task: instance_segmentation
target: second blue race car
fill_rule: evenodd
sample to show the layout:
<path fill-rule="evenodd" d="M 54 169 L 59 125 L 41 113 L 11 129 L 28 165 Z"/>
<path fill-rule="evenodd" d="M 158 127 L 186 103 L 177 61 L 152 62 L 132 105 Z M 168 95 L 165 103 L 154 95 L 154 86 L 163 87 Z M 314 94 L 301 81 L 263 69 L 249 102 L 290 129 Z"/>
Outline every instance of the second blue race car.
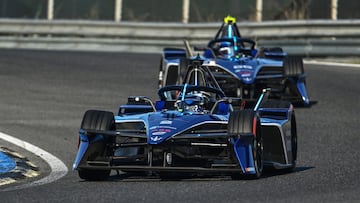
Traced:
<path fill-rule="evenodd" d="M 247 99 L 255 99 L 259 97 L 263 88 L 272 88 L 270 97 L 290 101 L 294 104 L 302 106 L 308 106 L 310 102 L 307 92 L 306 83 L 306 77 L 302 58 L 297 56 L 288 56 L 280 47 L 256 49 L 256 44 L 253 40 L 241 37 L 240 33 L 237 27 L 235 18 L 227 17 L 215 36 L 208 44 L 205 48 L 201 48 L 202 54 L 193 54 L 193 50 L 187 42 L 185 48 L 165 48 L 162 56 L 159 73 L 159 87 L 174 84 L 183 84 L 183 76 L 192 60 L 202 60 L 204 66 L 208 66 L 214 75 L 220 86 L 227 96 L 236 97 L 241 97 Z"/>

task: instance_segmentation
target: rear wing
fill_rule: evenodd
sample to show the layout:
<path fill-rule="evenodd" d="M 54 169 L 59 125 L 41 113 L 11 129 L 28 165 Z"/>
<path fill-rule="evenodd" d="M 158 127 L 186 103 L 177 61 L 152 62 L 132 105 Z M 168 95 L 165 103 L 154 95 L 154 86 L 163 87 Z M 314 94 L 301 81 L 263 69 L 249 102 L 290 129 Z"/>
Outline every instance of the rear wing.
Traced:
<path fill-rule="evenodd" d="M 165 60 L 169 60 L 182 58 L 186 58 L 187 56 L 186 50 L 181 48 L 172 48 L 168 47 L 163 49 L 163 57 Z"/>

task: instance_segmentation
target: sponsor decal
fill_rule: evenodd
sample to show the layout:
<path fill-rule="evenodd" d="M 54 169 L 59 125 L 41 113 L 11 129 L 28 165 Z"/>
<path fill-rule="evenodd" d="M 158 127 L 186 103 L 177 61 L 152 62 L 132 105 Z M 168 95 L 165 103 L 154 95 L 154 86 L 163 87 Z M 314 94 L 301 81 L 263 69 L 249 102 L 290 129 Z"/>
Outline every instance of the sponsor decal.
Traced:
<path fill-rule="evenodd" d="M 236 70 L 234 71 L 242 77 L 250 77 L 251 76 L 253 72 L 251 71 Z"/>
<path fill-rule="evenodd" d="M 253 79 L 249 77 L 245 77 L 241 79 L 243 79 L 243 81 L 247 81 L 248 82 L 252 80 Z"/>
<path fill-rule="evenodd" d="M 172 123 L 172 121 L 170 120 L 164 120 L 160 122 L 160 124 L 171 125 Z"/>
<path fill-rule="evenodd" d="M 158 129 L 153 129 L 151 133 L 151 135 L 163 135 L 167 133 L 169 133 L 173 130 L 165 128 L 164 128 L 156 128 Z"/>
<path fill-rule="evenodd" d="M 167 133 L 163 131 L 161 132 L 157 131 L 159 132 L 153 132 L 152 135 L 163 135 Z"/>
<path fill-rule="evenodd" d="M 152 136 L 150 139 L 155 142 L 159 141 L 163 139 L 161 136 Z"/>
<path fill-rule="evenodd" d="M 236 69 L 251 69 L 252 71 L 253 67 L 249 65 L 234 65 L 233 68 Z"/>
<path fill-rule="evenodd" d="M 169 126 L 154 126 L 150 128 L 150 130 L 161 129 L 171 129 L 176 130 L 177 128 Z"/>

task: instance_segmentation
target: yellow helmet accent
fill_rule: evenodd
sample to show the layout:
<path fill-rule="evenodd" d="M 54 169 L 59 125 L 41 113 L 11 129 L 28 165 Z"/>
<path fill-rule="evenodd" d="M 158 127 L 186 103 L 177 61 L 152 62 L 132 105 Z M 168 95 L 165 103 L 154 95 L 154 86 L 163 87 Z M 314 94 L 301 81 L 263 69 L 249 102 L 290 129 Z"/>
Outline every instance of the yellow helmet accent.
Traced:
<path fill-rule="evenodd" d="M 224 23 L 228 24 L 229 23 L 236 23 L 236 18 L 229 15 L 224 18 Z"/>

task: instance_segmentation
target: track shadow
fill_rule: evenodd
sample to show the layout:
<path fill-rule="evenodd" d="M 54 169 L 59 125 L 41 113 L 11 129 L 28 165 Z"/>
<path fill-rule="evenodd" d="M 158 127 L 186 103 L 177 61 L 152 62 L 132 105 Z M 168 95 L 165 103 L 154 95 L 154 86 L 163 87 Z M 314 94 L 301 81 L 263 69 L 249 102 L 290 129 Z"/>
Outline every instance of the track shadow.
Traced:
<path fill-rule="evenodd" d="M 190 173 L 171 173 L 161 174 L 146 172 L 129 172 L 127 173 L 120 173 L 112 175 L 106 180 L 109 181 L 115 181 L 113 182 L 121 181 L 130 182 L 134 181 L 136 182 L 167 181 L 176 181 L 197 180 L 206 178 L 210 178 L 215 179 L 220 177 L 218 176 L 203 176 L 205 175 L 200 176 L 196 176 Z"/>
<path fill-rule="evenodd" d="M 178 175 L 164 176 L 156 174 L 156 175 L 150 173 L 144 172 L 135 172 L 125 173 L 119 172 L 121 173 L 112 173 L 108 179 L 101 181 L 110 182 L 137 182 L 172 181 L 227 181 L 227 180 L 231 181 L 233 179 L 227 175 L 203 174 L 199 175 L 191 174 L 182 174 Z M 293 171 L 285 170 L 277 170 L 270 168 L 265 168 L 262 175 L 260 179 L 265 178 L 269 178 L 277 176 L 288 175 L 288 174 L 297 173 L 315 168 L 316 167 L 296 167 Z M 244 180 L 248 180 L 245 177 Z M 82 182 L 87 182 L 86 180 Z"/>
<path fill-rule="evenodd" d="M 109 176 L 108 181 L 119 181 L 127 179 L 140 179 L 138 178 L 145 179 L 152 179 L 150 175 L 149 177 L 149 174 L 145 172 L 127 172 L 127 173 L 119 171 L 116 171 L 116 174 L 113 174 Z"/>
<path fill-rule="evenodd" d="M 311 101 L 310 100 L 309 105 L 305 105 L 305 107 L 303 103 L 298 103 L 294 102 L 293 105 L 295 108 L 310 108 L 317 104 L 319 102 L 317 101 L 313 100 L 315 101 Z"/>
<path fill-rule="evenodd" d="M 278 170 L 270 168 L 267 168 L 264 170 L 261 178 L 267 178 L 275 176 L 288 175 L 286 174 L 296 173 L 308 170 L 315 168 L 316 167 L 297 167 L 291 171 L 287 170 Z"/>
<path fill-rule="evenodd" d="M 193 173 L 173 173 L 164 175 L 148 172 L 140 171 L 142 172 L 131 172 L 113 171 L 110 175 L 106 180 L 82 180 L 79 182 L 120 182 L 118 181 L 125 182 L 142 182 L 165 181 L 219 181 L 234 180 L 227 174 L 212 174 L 199 173 L 201 174 Z M 277 170 L 271 167 L 265 167 L 261 176 L 260 179 L 267 178 L 295 173 L 297 173 L 315 168 L 316 167 L 307 167 L 301 166 L 294 169 L 290 171 L 285 169 L 283 170 Z M 248 180 L 245 176 L 243 180 Z"/>

